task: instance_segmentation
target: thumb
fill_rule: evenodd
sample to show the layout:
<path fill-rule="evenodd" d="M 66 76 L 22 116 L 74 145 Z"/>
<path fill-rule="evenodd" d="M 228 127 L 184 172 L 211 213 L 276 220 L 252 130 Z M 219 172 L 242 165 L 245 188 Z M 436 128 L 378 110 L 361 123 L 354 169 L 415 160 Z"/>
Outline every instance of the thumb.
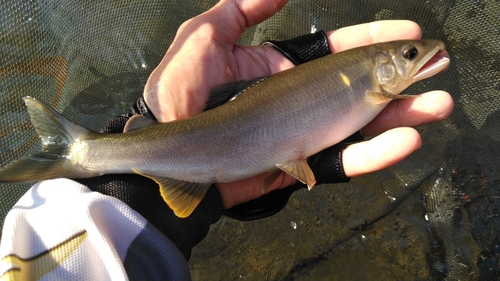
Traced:
<path fill-rule="evenodd" d="M 185 118 L 202 111 L 205 105 L 209 90 L 215 86 L 235 80 L 235 74 L 236 61 L 232 52 L 237 41 L 246 27 L 257 24 L 271 16 L 284 6 L 288 0 L 222 0 L 216 6 L 204 13 L 183 23 L 178 30 L 175 38 L 161 62 L 151 74 L 144 89 L 144 98 L 152 112 L 160 122 L 166 122 L 171 120 Z"/>
<path fill-rule="evenodd" d="M 198 17 L 204 17 L 210 15 L 206 18 L 216 19 L 213 22 L 215 29 L 220 30 L 219 35 L 224 35 L 227 43 L 236 44 L 237 41 L 246 28 L 253 26 L 265 20 L 273 15 L 285 6 L 288 1 L 289 0 L 222 0 L 214 7 Z"/>

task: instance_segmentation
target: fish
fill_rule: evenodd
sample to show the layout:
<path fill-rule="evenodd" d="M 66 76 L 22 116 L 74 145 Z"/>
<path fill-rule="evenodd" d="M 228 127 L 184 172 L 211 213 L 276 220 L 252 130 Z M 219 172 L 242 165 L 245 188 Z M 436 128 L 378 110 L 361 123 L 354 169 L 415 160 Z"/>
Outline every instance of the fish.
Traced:
<path fill-rule="evenodd" d="M 122 134 L 101 134 L 74 123 L 33 97 L 28 96 L 23 98 L 30 116 L 30 120 L 41 140 L 42 151 L 19 159 L 0 169 L 0 183 L 31 182 L 57 178 L 86 178 L 109 174 L 138 174 L 158 182 L 161 196 L 178 217 L 185 218 L 192 213 L 213 183 L 230 182 L 268 172 L 263 184 L 265 191 L 282 172 L 292 175 L 311 189 L 316 183 L 314 175 L 307 162 L 307 158 L 341 141 L 367 125 L 393 99 L 414 97 L 399 94 L 413 83 L 430 77 L 445 70 L 450 62 L 443 42 L 436 40 L 408 40 L 373 44 L 332 54 L 272 75 L 238 82 L 219 87 L 211 93 L 210 97 L 222 97 L 233 96 L 229 101 L 189 118 L 165 123 L 160 123 L 142 116 L 130 117 Z"/>

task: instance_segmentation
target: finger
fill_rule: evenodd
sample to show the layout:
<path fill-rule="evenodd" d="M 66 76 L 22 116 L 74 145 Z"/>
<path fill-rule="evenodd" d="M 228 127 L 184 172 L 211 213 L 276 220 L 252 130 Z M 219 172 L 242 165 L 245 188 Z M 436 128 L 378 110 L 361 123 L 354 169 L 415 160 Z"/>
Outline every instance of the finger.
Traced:
<path fill-rule="evenodd" d="M 234 206 L 260 197 L 264 194 L 262 188 L 263 182 L 268 173 L 264 173 L 253 177 L 228 183 L 217 183 L 216 185 L 221 195 L 223 205 L 226 209 Z M 282 173 L 265 192 L 265 194 L 277 189 L 286 187 L 294 184 L 297 180 L 288 174 Z"/>
<path fill-rule="evenodd" d="M 403 127 L 390 130 L 368 141 L 363 142 L 350 145 L 346 147 L 343 153 L 343 165 L 346 176 L 352 177 L 384 169 L 402 160 L 416 150 L 421 147 L 421 139 L 419 134 L 414 128 Z"/>
<path fill-rule="evenodd" d="M 406 99 L 394 100 L 373 120 L 360 131 L 363 136 L 377 135 L 392 128 L 401 127 L 413 127 L 440 121 L 446 119 L 452 112 L 454 105 L 453 99 L 449 93 L 442 91 L 433 91 L 419 95 L 412 99 Z"/>
<path fill-rule="evenodd" d="M 406 20 L 389 20 L 385 21 L 379 21 L 356 25 L 338 29 L 327 33 L 329 40 L 330 47 L 333 53 L 361 46 L 382 42 L 397 40 L 417 40 L 421 38 L 422 33 L 420 27 L 414 22 Z"/>
<path fill-rule="evenodd" d="M 150 76 L 145 86 L 143 95 L 148 106 L 157 119 L 161 122 L 185 118 L 200 112 L 204 108 L 208 91 L 215 86 L 239 79 L 234 57 L 230 54 L 236 42 L 246 27 L 262 21 L 276 12 L 286 4 L 287 0 L 248 0 L 244 1 L 234 0 L 223 0 L 207 12 L 187 21 L 181 25 L 174 40 L 163 59 Z M 169 102 L 173 106 L 168 106 Z"/>
<path fill-rule="evenodd" d="M 267 0 L 223 0 L 207 12 L 199 16 L 205 24 L 209 19 L 213 24 L 220 38 L 225 38 L 228 44 L 234 45 L 246 28 L 257 24 L 265 20 L 273 15 L 286 5 L 289 0 L 275 0 L 271 1 Z"/>
<path fill-rule="evenodd" d="M 327 36 L 332 53 L 338 52 L 366 45 L 382 42 L 397 40 L 416 40 L 421 38 L 421 30 L 417 23 L 406 20 L 387 20 L 367 23 L 341 28 L 337 30 L 327 32 Z M 274 73 L 288 69 L 295 66 L 276 50 L 269 46 L 261 46 L 252 50 L 256 53 L 260 53 L 261 57 L 265 57 L 269 65 L 270 72 Z"/>
<path fill-rule="evenodd" d="M 262 22 L 270 17 L 276 13 L 280 10 L 287 4 L 288 0 L 271 0 L 273 1 L 265 0 L 238 0 L 234 1 L 242 15 L 246 21 L 246 27 L 250 27 Z M 229 0 L 228 2 L 233 2 L 233 0 Z"/>

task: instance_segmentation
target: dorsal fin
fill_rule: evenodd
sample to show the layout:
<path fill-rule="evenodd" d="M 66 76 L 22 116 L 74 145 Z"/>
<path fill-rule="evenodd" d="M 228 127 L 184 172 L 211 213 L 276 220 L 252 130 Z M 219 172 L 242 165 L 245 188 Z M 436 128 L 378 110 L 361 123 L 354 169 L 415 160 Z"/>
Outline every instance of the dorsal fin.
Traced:
<path fill-rule="evenodd" d="M 257 78 L 232 82 L 218 86 L 211 90 L 204 111 L 212 109 L 221 105 L 227 102 L 235 99 L 241 94 L 256 84 L 266 79 L 268 76 L 257 77 Z"/>

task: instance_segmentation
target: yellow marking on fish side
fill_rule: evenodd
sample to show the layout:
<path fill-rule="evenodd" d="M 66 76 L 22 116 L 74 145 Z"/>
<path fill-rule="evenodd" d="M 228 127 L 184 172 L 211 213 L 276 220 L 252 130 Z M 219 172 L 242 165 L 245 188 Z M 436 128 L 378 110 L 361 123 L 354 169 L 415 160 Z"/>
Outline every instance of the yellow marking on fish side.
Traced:
<path fill-rule="evenodd" d="M 343 73 L 341 72 L 339 73 L 345 85 L 349 86 L 350 88 L 351 86 L 350 79 Z"/>

